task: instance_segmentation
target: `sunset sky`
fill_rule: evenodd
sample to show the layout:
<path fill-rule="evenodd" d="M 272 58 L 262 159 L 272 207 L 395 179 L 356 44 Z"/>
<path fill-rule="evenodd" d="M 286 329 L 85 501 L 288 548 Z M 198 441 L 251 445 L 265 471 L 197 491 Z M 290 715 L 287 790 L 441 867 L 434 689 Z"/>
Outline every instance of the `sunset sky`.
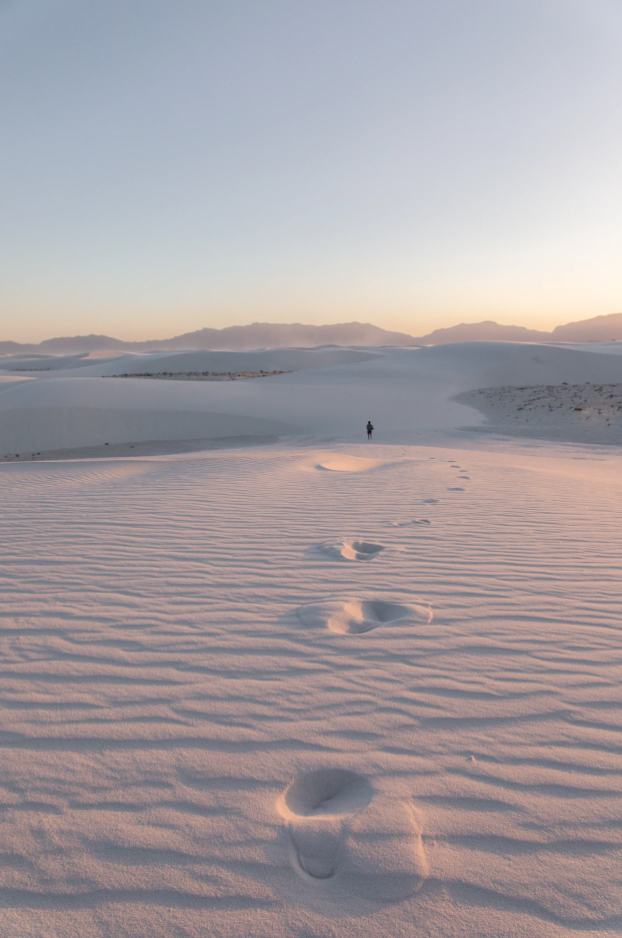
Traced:
<path fill-rule="evenodd" d="M 0 0 L 0 282 L 1 340 L 36 341 L 54 335 L 98 332 L 129 339 L 163 337 L 199 328 L 262 321 L 325 323 L 357 319 L 419 335 L 437 327 L 487 318 L 541 328 L 622 309 L 622 4 L 617 0 L 119 0 Z"/>

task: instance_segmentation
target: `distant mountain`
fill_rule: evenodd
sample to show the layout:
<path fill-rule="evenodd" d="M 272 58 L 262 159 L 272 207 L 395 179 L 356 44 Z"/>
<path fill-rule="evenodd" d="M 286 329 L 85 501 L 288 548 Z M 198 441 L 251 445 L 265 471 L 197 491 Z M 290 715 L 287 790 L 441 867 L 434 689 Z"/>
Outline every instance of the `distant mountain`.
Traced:
<path fill-rule="evenodd" d="M 262 348 L 287 347 L 315 347 L 324 345 L 365 346 L 397 345 L 402 346 L 417 344 L 411 336 L 404 333 L 388 331 L 371 324 L 354 322 L 341 324 L 318 326 L 314 325 L 255 323 L 245 326 L 236 326 L 220 329 L 206 328 L 164 340 L 129 342 L 102 335 L 95 335 L 55 338 L 46 340 L 37 345 L 11 342 L 0 342 L 0 354 L 58 354 L 85 353 L 99 351 L 121 351 L 142 352 L 160 350 L 230 350 L 241 351 Z"/>
<path fill-rule="evenodd" d="M 439 329 L 419 338 L 413 339 L 413 344 L 427 345 L 444 344 L 469 341 L 504 341 L 527 342 L 543 342 L 550 341 L 552 334 L 548 332 L 528 329 L 524 327 L 500 325 L 492 321 L 484 321 L 480 323 L 468 324 L 464 323 L 451 327 Z"/>
<path fill-rule="evenodd" d="M 556 327 L 552 332 L 533 330 L 518 326 L 504 326 L 491 321 L 458 325 L 437 330 L 417 338 L 404 333 L 385 330 L 372 324 L 355 322 L 331 325 L 321 325 L 254 323 L 250 325 L 229 327 L 222 329 L 206 328 L 164 340 L 129 342 L 102 335 L 79 336 L 48 339 L 38 344 L 22 344 L 11 341 L 0 342 L 0 354 L 13 355 L 79 354 L 99 351 L 124 352 L 143 352 L 161 350 L 225 350 L 242 351 L 260 348 L 313 347 L 324 345 L 365 346 L 412 346 L 474 341 L 559 342 L 584 342 L 622 339 L 622 313 L 615 313 Z"/>
<path fill-rule="evenodd" d="M 622 313 L 603 315 L 594 318 L 556 327 L 552 333 L 552 341 L 569 342 L 602 341 L 618 340 L 622 338 Z"/>
<path fill-rule="evenodd" d="M 141 345 L 142 343 L 130 343 L 103 335 L 91 334 L 87 336 L 66 337 L 54 338 L 42 341 L 36 348 L 39 352 L 48 354 L 75 353 L 116 350 L 124 350 L 129 346 L 136 344 Z"/>
<path fill-rule="evenodd" d="M 504 326 L 491 321 L 469 324 L 463 323 L 452 327 L 436 330 L 424 336 L 413 339 L 413 344 L 428 345 L 470 341 L 560 342 L 567 343 L 598 341 L 610 341 L 622 339 L 622 312 L 593 318 L 555 327 L 552 332 L 533 330 L 518 326 Z"/>
<path fill-rule="evenodd" d="M 390 345 L 412 345 L 413 337 L 404 333 L 387 331 L 372 324 L 353 322 L 341 324 L 317 326 L 313 325 L 256 323 L 245 326 L 236 326 L 219 329 L 206 328 L 179 336 L 158 345 L 162 348 L 179 349 L 244 350 L 272 347 L 315 347 L 323 345 L 358 345 L 367 346 Z"/>

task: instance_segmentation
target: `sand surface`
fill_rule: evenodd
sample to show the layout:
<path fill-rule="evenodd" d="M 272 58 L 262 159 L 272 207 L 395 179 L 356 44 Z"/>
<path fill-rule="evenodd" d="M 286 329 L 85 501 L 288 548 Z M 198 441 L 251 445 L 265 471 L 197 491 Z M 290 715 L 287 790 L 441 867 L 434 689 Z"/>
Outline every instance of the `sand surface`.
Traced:
<path fill-rule="evenodd" d="M 42 441 L 50 424 L 89 450 L 55 447 L 56 458 L 6 459 L 0 465 L 1 567 L 0 660 L 0 935 L 36 938 L 137 938 L 275 936 L 302 938 L 604 936 L 622 932 L 621 453 L 604 426 L 598 439 L 550 442 L 513 436 L 452 396 L 481 388 L 509 414 L 525 390 L 622 383 L 622 357 L 580 350 L 479 343 L 441 349 L 383 350 L 363 361 L 319 365 L 261 381 L 208 384 L 67 376 L 67 370 L 0 386 L 0 428 L 8 455 L 20 433 Z M 202 430 L 213 417 L 213 436 L 123 440 L 108 455 L 93 429 L 94 410 L 108 432 L 140 428 L 140 416 L 171 429 L 195 415 Z M 229 413 L 235 426 L 228 441 L 215 432 Z M 361 439 L 369 417 L 377 427 L 371 445 Z M 289 429 L 260 439 L 264 423 Z"/>
<path fill-rule="evenodd" d="M 556 440 L 602 443 L 622 445 L 622 384 L 564 384 L 558 385 L 539 385 L 523 387 L 494 387 L 465 392 L 456 396 L 456 400 L 474 406 L 487 417 L 486 431 Z"/>

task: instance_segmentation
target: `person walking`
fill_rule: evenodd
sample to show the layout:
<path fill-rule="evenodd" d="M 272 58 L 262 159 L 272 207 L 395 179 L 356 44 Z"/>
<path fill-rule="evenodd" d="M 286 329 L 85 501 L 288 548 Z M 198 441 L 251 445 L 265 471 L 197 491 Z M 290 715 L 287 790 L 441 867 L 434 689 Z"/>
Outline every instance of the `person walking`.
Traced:
<path fill-rule="evenodd" d="M 371 422 L 371 421 L 368 420 L 366 428 L 367 432 L 367 436 L 368 440 L 372 440 L 372 435 L 374 428 Z"/>

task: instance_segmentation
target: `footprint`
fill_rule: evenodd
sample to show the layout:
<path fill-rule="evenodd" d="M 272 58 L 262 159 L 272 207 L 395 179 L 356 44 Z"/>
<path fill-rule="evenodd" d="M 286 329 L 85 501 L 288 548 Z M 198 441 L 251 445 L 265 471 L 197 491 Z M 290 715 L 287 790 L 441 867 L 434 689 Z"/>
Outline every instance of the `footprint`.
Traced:
<path fill-rule="evenodd" d="M 470 477 L 467 475 L 459 475 L 457 478 L 459 479 L 470 480 Z"/>
<path fill-rule="evenodd" d="M 289 821 L 289 832 L 299 868 L 316 879 L 328 879 L 335 874 L 346 833 L 343 820 L 347 815 L 361 811 L 373 798 L 373 789 L 365 778 L 353 772 L 340 769 L 321 769 L 304 774 L 291 784 L 280 799 L 279 806 L 280 813 Z"/>
<path fill-rule="evenodd" d="M 321 549 L 333 557 L 348 560 L 368 560 L 372 559 L 385 550 L 385 546 L 369 542 L 356 540 L 352 541 L 345 541 L 334 544 L 324 544 Z"/>
<path fill-rule="evenodd" d="M 308 628 L 326 628 L 335 633 L 342 634 L 362 634 L 384 625 L 389 625 L 411 619 L 428 623 L 432 621 L 433 614 L 430 608 L 424 605 L 404 605 L 378 600 L 351 600 L 345 601 L 326 602 L 302 606 L 297 611 L 298 619 Z"/>
<path fill-rule="evenodd" d="M 423 500 L 423 504 L 437 504 L 439 503 L 439 499 L 429 498 L 431 499 L 427 499 Z"/>
<path fill-rule="evenodd" d="M 448 487 L 447 491 L 464 491 L 466 490 L 462 487 Z"/>
<path fill-rule="evenodd" d="M 287 823 L 294 867 L 309 884 L 335 885 L 346 891 L 377 901 L 393 901 L 405 898 L 418 890 L 428 873 L 420 832 L 414 814 L 406 805 L 378 796 L 370 782 L 363 776 L 348 770 L 331 768 L 307 772 L 295 780 L 278 799 L 277 808 Z"/>
<path fill-rule="evenodd" d="M 430 525 L 432 522 L 428 519 L 412 519 L 414 520 L 399 522 L 401 521 L 396 521 L 389 523 L 394 527 L 403 527 L 415 525 Z"/>

